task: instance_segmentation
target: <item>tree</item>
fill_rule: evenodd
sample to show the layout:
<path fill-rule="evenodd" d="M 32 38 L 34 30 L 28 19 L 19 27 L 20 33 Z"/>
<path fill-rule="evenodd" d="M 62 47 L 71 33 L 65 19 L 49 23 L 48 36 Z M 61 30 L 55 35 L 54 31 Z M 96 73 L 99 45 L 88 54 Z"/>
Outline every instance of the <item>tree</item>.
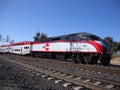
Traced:
<path fill-rule="evenodd" d="M 104 39 L 108 44 L 112 44 L 113 42 L 113 38 L 111 37 L 105 37 Z"/>
<path fill-rule="evenodd" d="M 44 40 L 47 38 L 47 34 L 41 33 L 41 39 Z"/>
<path fill-rule="evenodd" d="M 120 43 L 119 41 L 117 48 L 120 52 Z"/>
<path fill-rule="evenodd" d="M 117 53 L 115 52 L 120 51 L 120 42 L 118 42 L 114 41 L 112 37 L 105 37 L 104 40 L 110 45 L 112 52 L 113 53 Z"/>
<path fill-rule="evenodd" d="M 47 34 L 43 33 L 37 32 L 35 36 L 33 37 L 34 39 L 34 41 L 45 41 L 47 38 Z"/>
<path fill-rule="evenodd" d="M 118 51 L 117 48 L 117 42 L 113 42 L 111 46 L 112 46 L 112 52 L 117 52 Z"/>

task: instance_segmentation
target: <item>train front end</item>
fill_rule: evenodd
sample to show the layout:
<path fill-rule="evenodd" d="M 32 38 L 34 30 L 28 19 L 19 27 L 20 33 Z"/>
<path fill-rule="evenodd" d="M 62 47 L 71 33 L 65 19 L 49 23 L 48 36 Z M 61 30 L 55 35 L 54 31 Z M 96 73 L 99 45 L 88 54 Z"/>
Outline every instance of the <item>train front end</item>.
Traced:
<path fill-rule="evenodd" d="M 80 47 L 80 51 L 78 52 L 80 52 L 79 56 L 81 59 L 82 60 L 78 60 L 80 58 L 76 59 L 79 61 L 76 62 L 81 61 L 82 61 L 83 65 L 85 63 L 97 64 L 98 63 L 98 59 L 102 65 L 109 65 L 110 63 L 111 55 L 111 51 L 110 47 L 104 40 L 97 36 L 92 34 L 86 33 L 82 33 L 80 34 L 77 35 L 78 40 L 77 38 L 78 43 L 82 44 L 79 46 L 83 46 L 81 45 L 84 44 L 84 46 L 87 46 L 83 48 L 83 47 Z M 82 50 L 85 49 L 86 51 L 86 52 Z"/>
<path fill-rule="evenodd" d="M 108 43 L 103 40 L 99 40 L 101 41 L 94 41 L 99 44 L 98 50 L 99 49 L 100 58 L 99 59 L 101 64 L 104 65 L 109 65 L 110 64 L 111 56 L 112 56 L 111 53 L 111 49 Z"/>

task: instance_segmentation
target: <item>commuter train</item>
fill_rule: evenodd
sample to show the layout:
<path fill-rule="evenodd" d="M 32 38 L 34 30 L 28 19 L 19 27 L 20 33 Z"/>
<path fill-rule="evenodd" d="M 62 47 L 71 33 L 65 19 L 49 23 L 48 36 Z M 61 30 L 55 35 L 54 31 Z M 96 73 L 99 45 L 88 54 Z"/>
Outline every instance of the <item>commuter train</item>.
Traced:
<path fill-rule="evenodd" d="M 31 55 L 35 57 L 46 58 L 58 59 L 63 60 L 72 60 L 76 63 L 80 63 L 87 64 L 87 63 L 94 64 L 98 63 L 98 59 L 102 65 L 108 65 L 110 64 L 111 54 L 110 48 L 109 46 L 104 40 L 97 36 L 89 33 L 83 32 L 79 33 L 77 33 L 65 35 L 60 36 L 52 37 L 42 40 L 41 40 L 38 42 L 30 42 L 28 41 L 20 42 L 8 45 L 4 45 L 0 46 L 0 52 L 3 53 L 9 53 L 23 55 Z"/>

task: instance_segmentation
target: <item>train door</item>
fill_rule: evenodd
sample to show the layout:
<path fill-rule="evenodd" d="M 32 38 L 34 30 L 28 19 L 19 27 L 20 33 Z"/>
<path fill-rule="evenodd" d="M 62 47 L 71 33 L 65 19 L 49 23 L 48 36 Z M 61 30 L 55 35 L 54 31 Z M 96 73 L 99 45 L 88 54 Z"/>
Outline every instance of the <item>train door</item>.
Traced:
<path fill-rule="evenodd" d="M 87 37 L 80 35 L 78 35 L 77 38 L 77 42 L 76 47 L 78 52 L 89 52 L 88 39 Z"/>
<path fill-rule="evenodd" d="M 81 52 L 81 46 L 80 42 L 81 44 L 81 39 L 80 35 L 77 35 L 76 38 L 77 41 L 76 46 L 76 50 L 77 52 Z"/>
<path fill-rule="evenodd" d="M 14 48 L 12 47 L 11 53 L 14 53 Z"/>
<path fill-rule="evenodd" d="M 31 51 L 29 51 L 32 56 L 33 45 L 31 41 L 30 43 L 30 49 L 29 50 Z"/>
<path fill-rule="evenodd" d="M 86 55 L 85 52 L 88 52 L 88 48 L 89 49 L 87 45 L 88 43 L 87 44 L 88 40 L 87 37 L 85 37 L 81 35 L 77 35 L 76 38 L 76 42 L 77 40 L 76 45 L 76 52 L 74 60 L 75 63 L 83 63 L 84 65 L 85 61 L 86 60 L 88 59 L 85 59 Z"/>
<path fill-rule="evenodd" d="M 23 51 L 21 46 L 20 51 L 21 56 L 22 55 L 22 51 Z"/>

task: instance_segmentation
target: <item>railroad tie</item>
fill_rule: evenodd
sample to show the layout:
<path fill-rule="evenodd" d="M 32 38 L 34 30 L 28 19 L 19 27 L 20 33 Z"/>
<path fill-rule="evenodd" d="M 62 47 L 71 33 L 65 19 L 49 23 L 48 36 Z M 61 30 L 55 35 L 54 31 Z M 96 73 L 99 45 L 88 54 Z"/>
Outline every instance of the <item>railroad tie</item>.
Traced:
<path fill-rule="evenodd" d="M 46 72 L 50 72 L 52 70 L 46 70 Z"/>
<path fill-rule="evenodd" d="M 102 83 L 103 82 L 98 81 L 94 83 L 94 85 L 98 85 Z"/>
<path fill-rule="evenodd" d="M 53 78 L 55 77 L 49 77 L 46 79 L 51 80 L 55 79 Z"/>
<path fill-rule="evenodd" d="M 105 87 L 108 89 L 110 89 L 114 87 L 115 86 L 111 84 Z"/>
<path fill-rule="evenodd" d="M 66 76 L 68 74 L 62 74 L 59 76 Z"/>
<path fill-rule="evenodd" d="M 67 78 L 72 78 L 73 76 L 72 74 L 71 76 L 67 76 Z"/>
<path fill-rule="evenodd" d="M 72 84 L 73 83 L 64 83 L 63 86 L 66 87 Z"/>
<path fill-rule="evenodd" d="M 55 82 L 56 84 L 62 82 L 62 80 L 56 80 Z"/>
<path fill-rule="evenodd" d="M 60 74 L 60 72 L 55 72 L 57 73 L 53 73 L 56 74 Z"/>
<path fill-rule="evenodd" d="M 78 77 L 76 78 L 75 79 L 75 80 L 79 80 L 83 77 Z"/>
<path fill-rule="evenodd" d="M 102 73 L 100 72 L 96 72 L 100 74 Z"/>
<path fill-rule="evenodd" d="M 52 71 L 50 72 L 55 73 L 57 71 Z"/>
<path fill-rule="evenodd" d="M 81 86 L 76 86 L 78 87 L 73 87 L 73 90 L 79 90 L 85 88 Z"/>
<path fill-rule="evenodd" d="M 44 78 L 48 76 L 49 75 L 43 75 L 40 77 Z"/>
<path fill-rule="evenodd" d="M 82 82 L 88 82 L 92 80 L 89 79 L 87 79 L 84 81 Z"/>

